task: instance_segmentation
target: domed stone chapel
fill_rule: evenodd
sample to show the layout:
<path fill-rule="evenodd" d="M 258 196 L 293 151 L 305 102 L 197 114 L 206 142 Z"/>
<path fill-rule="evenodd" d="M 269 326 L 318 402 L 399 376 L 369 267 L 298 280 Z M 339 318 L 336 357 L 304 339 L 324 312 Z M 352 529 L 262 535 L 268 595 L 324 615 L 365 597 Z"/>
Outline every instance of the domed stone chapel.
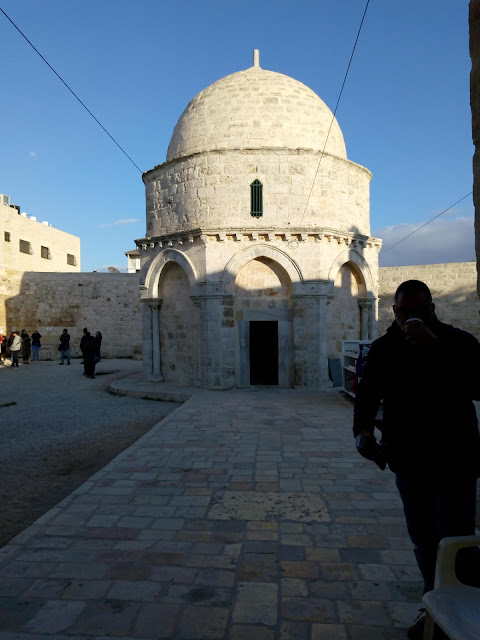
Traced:
<path fill-rule="evenodd" d="M 343 135 L 329 108 L 310 88 L 283 74 L 261 69 L 257 50 L 252 67 L 220 79 L 199 93 L 187 106 L 174 129 L 165 162 L 143 174 L 146 191 L 146 237 L 135 241 L 141 255 L 141 297 L 143 304 L 143 353 L 145 374 L 152 380 L 210 388 L 242 388 L 258 385 L 329 387 L 329 358 L 340 358 L 343 339 L 370 339 L 376 336 L 378 260 L 381 241 L 370 236 L 369 203 L 370 171 L 348 159 Z"/>

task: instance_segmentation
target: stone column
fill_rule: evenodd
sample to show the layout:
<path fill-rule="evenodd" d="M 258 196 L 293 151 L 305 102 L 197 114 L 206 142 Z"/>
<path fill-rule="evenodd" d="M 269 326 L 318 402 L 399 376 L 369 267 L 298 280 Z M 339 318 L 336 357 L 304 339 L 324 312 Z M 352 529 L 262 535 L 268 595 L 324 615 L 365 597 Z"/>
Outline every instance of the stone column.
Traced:
<path fill-rule="evenodd" d="M 370 332 L 369 329 L 369 321 L 370 311 L 371 305 L 369 301 L 365 300 L 359 300 L 358 302 L 360 309 L 360 340 L 368 340 Z"/>
<path fill-rule="evenodd" d="M 327 388 L 332 386 L 332 382 L 329 377 L 328 352 L 327 320 L 329 311 L 329 306 L 333 299 L 332 295 L 323 294 L 319 298 L 319 328 L 320 334 L 319 339 L 320 343 L 319 348 L 319 361 L 318 365 L 319 385 L 322 388 Z"/>
<path fill-rule="evenodd" d="M 161 357 L 159 327 L 159 312 L 163 301 L 159 299 L 147 301 L 151 311 L 152 351 L 152 368 L 151 373 L 155 380 L 164 381 L 164 377 L 161 370 Z"/>
<path fill-rule="evenodd" d="M 141 299 L 142 305 L 142 324 L 143 368 L 144 374 L 148 379 L 152 374 L 152 333 L 151 310 L 148 304 L 148 300 L 144 298 Z"/>
<path fill-rule="evenodd" d="M 309 387 L 326 388 L 330 386 L 328 372 L 327 335 L 327 306 L 331 299 L 331 295 L 315 293 L 299 294 L 293 296 L 293 330 L 295 337 L 294 357 L 295 385 Z"/>

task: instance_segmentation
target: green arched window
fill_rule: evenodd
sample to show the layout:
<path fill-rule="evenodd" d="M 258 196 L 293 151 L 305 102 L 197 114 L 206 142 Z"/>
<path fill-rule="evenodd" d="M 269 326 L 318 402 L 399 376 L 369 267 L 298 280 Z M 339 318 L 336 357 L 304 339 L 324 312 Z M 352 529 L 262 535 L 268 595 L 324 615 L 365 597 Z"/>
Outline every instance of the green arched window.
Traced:
<path fill-rule="evenodd" d="M 252 182 L 250 186 L 251 194 L 251 216 L 256 218 L 263 216 L 263 186 L 261 182 L 257 179 Z"/>

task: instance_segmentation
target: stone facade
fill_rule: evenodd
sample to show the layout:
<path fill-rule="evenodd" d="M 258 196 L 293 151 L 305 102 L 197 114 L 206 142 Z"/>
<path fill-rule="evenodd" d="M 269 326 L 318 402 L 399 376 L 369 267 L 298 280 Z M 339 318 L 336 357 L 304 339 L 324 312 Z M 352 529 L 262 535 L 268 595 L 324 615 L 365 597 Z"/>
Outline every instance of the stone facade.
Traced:
<path fill-rule="evenodd" d="M 147 206 L 146 237 L 135 241 L 141 256 L 141 297 L 144 304 L 143 330 L 144 364 L 146 375 L 154 379 L 212 388 L 247 387 L 259 380 L 259 384 L 318 387 L 329 385 L 328 358 L 337 356 L 346 337 L 375 337 L 380 240 L 370 237 L 369 210 L 370 171 L 347 159 L 342 132 L 329 109 L 314 92 L 292 78 L 260 69 L 257 58 L 253 67 L 219 80 L 192 99 L 175 127 L 165 163 L 144 174 Z M 263 186 L 263 206 L 258 216 L 251 213 L 251 185 L 256 180 Z"/>
<path fill-rule="evenodd" d="M 368 237 L 370 232 L 369 195 L 370 171 L 346 159 L 329 155 L 318 150 L 293 150 L 272 148 L 259 150 L 208 151 L 165 163 L 145 174 L 147 206 L 147 237 L 162 237 L 170 234 L 183 233 L 195 228 L 241 230 L 247 225 L 255 232 L 266 230 L 312 229 L 318 232 L 339 231 Z M 265 185 L 263 216 L 257 219 L 250 216 L 250 184 L 257 178 Z"/>
<path fill-rule="evenodd" d="M 43 337 L 42 358 L 55 358 L 58 336 L 63 328 L 67 328 L 72 336 L 73 353 L 79 355 L 78 347 L 83 327 L 101 331 L 104 336 L 103 353 L 105 357 L 142 357 L 142 320 L 148 324 L 146 331 L 151 329 L 151 315 L 142 314 L 142 307 L 138 297 L 139 276 L 126 274 L 100 274 L 26 273 L 4 269 L 0 273 L 0 314 L 9 321 L 4 324 L 9 332 L 14 328 L 31 330 L 38 328 Z M 400 283 L 408 279 L 424 280 L 432 290 L 440 320 L 467 330 L 480 339 L 478 319 L 480 305 L 476 295 L 476 262 L 382 268 L 378 270 L 379 286 L 378 295 L 379 335 L 383 334 L 393 319 L 391 308 L 394 292 Z M 178 376 L 187 384 L 200 383 L 198 363 L 202 353 L 200 342 L 201 316 L 197 299 L 190 296 L 190 284 L 184 269 L 174 261 L 168 260 L 162 282 L 161 298 L 157 304 L 163 317 L 159 327 L 162 350 L 162 370 L 166 380 L 174 381 Z M 295 290 L 282 270 L 272 260 L 249 260 L 239 271 L 233 289 L 233 295 L 222 300 L 221 329 L 217 342 L 225 352 L 221 354 L 228 375 L 235 375 L 235 350 L 228 337 L 236 318 L 251 314 L 289 317 Z M 334 295 L 326 298 L 328 342 L 326 348 L 327 355 L 339 352 L 342 339 L 358 338 L 362 330 L 362 307 L 357 302 L 360 287 L 349 266 L 341 266 L 334 280 Z M 322 308 L 314 296 L 295 307 L 294 320 L 296 334 L 292 336 L 296 363 L 308 360 L 307 352 L 319 332 Z M 145 356 L 151 359 L 151 347 Z"/>
<path fill-rule="evenodd" d="M 425 282 L 430 288 L 436 307 L 436 313 L 441 321 L 456 326 L 469 332 L 480 340 L 479 315 L 480 305 L 476 291 L 476 281 L 477 273 L 475 261 L 465 263 L 452 263 L 379 268 L 379 330 L 380 334 L 384 333 L 393 320 L 393 313 L 391 307 L 393 303 L 393 297 L 397 287 L 405 280 L 416 279 Z"/>
<path fill-rule="evenodd" d="M 36 327 L 42 335 L 41 359 L 54 359 L 58 356 L 57 348 L 62 330 L 66 328 L 71 336 L 72 356 L 80 355 L 79 344 L 85 325 L 92 332 L 99 330 L 103 334 L 102 353 L 104 357 L 141 357 L 141 308 L 138 299 L 139 276 L 134 274 L 66 273 L 36 273 L 5 269 L 0 269 L 0 312 L 5 320 L 3 327 L 9 333 L 14 329 L 26 329 L 30 334 Z"/>

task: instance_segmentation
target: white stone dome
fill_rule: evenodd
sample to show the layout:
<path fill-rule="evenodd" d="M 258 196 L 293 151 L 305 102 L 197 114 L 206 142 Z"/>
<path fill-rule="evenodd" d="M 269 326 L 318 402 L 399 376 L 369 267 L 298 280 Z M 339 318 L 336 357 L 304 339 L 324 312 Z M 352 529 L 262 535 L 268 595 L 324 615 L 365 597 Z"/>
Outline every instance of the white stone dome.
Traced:
<path fill-rule="evenodd" d="M 282 74 L 262 69 L 256 65 L 248 69 L 228 75 L 204 89 L 189 103 L 175 127 L 167 152 L 167 161 L 200 152 L 225 149 L 268 149 L 275 148 L 323 150 L 329 129 L 330 131 L 325 151 L 341 158 L 347 158 L 343 135 L 336 119 L 332 122 L 333 114 L 323 101 L 309 87 L 294 79 Z"/>

